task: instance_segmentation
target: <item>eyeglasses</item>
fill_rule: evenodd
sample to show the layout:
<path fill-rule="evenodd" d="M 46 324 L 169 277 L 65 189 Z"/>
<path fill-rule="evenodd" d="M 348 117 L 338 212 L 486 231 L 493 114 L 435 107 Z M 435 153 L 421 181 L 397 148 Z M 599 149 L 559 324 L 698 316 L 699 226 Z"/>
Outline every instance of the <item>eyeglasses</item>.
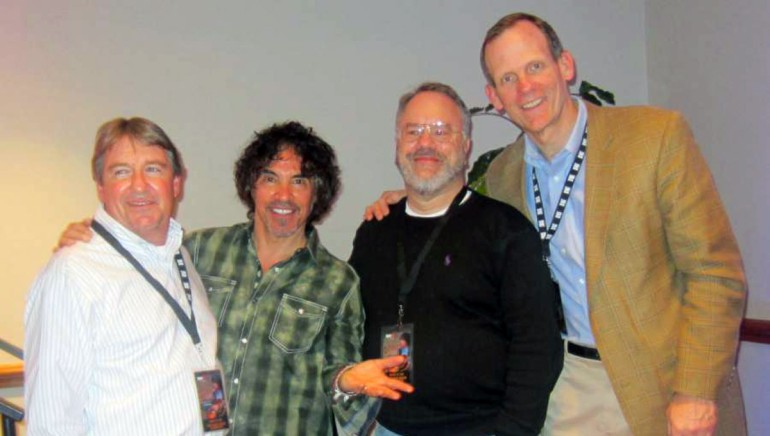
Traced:
<path fill-rule="evenodd" d="M 454 130 L 451 125 L 439 121 L 431 124 L 408 124 L 403 128 L 399 129 L 398 133 L 400 140 L 409 143 L 417 142 L 426 130 L 431 138 L 438 143 L 444 143 L 448 142 L 457 134 L 462 132 Z"/>

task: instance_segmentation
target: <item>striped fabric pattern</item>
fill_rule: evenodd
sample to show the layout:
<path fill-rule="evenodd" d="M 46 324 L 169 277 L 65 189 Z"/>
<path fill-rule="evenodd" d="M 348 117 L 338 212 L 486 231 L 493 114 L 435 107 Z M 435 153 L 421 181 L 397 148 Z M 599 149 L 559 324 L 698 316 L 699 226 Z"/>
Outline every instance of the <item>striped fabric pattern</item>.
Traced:
<path fill-rule="evenodd" d="M 26 334 L 25 338 L 26 362 L 25 399 L 28 416 L 27 434 L 137 434 L 202 435 L 193 371 L 215 365 L 216 329 L 201 282 L 184 250 L 193 289 L 193 306 L 203 345 L 201 354 L 196 350 L 190 337 L 166 302 L 127 261 L 100 237 L 96 234 L 90 243 L 80 244 L 58 251 L 38 276 L 29 293 L 25 316 Z M 172 295 L 189 314 L 189 308 L 173 259 L 181 244 L 182 232 L 178 223 L 172 221 L 166 246 L 153 246 L 123 227 L 100 208 L 95 216 L 145 267 Z"/>

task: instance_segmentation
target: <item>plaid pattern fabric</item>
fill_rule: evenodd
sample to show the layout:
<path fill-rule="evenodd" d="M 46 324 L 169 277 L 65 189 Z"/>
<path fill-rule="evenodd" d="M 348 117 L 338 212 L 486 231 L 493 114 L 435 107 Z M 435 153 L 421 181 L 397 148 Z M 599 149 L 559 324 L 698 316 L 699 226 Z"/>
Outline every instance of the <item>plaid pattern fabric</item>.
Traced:
<path fill-rule="evenodd" d="M 358 278 L 348 265 L 328 253 L 321 245 L 314 229 L 309 230 L 307 247 L 297 251 L 291 258 L 262 273 L 251 236 L 252 226 L 249 222 L 228 227 L 207 229 L 191 233 L 184 241 L 205 286 L 212 311 L 217 319 L 219 338 L 218 356 L 224 369 L 229 400 L 233 435 L 251 435 L 255 434 L 324 435 L 332 434 L 331 387 L 333 376 L 345 364 L 360 360 L 364 316 L 360 300 Z M 357 399 L 338 407 L 341 421 L 357 410 L 355 405 L 363 405 L 364 401 Z"/>
<path fill-rule="evenodd" d="M 601 108 L 587 103 L 589 132 L 586 162 L 585 233 L 587 288 L 592 329 L 606 369 L 625 415 L 635 434 L 666 434 L 666 408 L 673 391 L 717 400 L 720 412 L 719 434 L 739 434 L 745 423 L 739 395 L 724 393 L 737 390 L 731 379 L 747 288 L 739 250 L 709 169 L 684 118 L 678 113 L 650 107 Z M 510 145 L 490 166 L 486 179 L 489 194 L 527 214 L 522 140 Z"/>

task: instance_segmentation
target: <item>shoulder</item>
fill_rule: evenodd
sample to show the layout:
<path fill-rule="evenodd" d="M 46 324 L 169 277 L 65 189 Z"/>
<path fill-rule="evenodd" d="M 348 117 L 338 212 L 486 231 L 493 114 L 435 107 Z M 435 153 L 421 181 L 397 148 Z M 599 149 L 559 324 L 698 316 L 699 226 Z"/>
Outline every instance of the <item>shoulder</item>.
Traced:
<path fill-rule="evenodd" d="M 533 228 L 531 223 L 523 214 L 513 207 L 505 203 L 473 191 L 473 195 L 467 205 L 468 209 L 465 215 L 475 221 L 491 223 L 497 227 L 508 228 L 513 230 Z"/>
<path fill-rule="evenodd" d="M 200 238 L 223 237 L 221 236 L 236 234 L 244 232 L 249 232 L 251 229 L 251 222 L 243 222 L 228 226 L 207 228 L 190 231 L 185 231 L 185 240 L 195 238 Z"/>
<path fill-rule="evenodd" d="M 649 129 L 657 127 L 661 129 L 672 123 L 680 122 L 684 122 L 684 116 L 679 112 L 663 108 L 652 106 L 631 106 L 609 107 L 601 107 L 593 105 L 587 103 L 589 126 L 594 123 L 598 123 L 620 134 L 638 129 L 645 129 L 649 134 Z"/>
<path fill-rule="evenodd" d="M 232 241 L 239 238 L 248 238 L 251 232 L 251 222 L 244 222 L 229 226 L 206 228 L 193 231 L 185 232 L 184 240 L 184 244 L 191 253 L 211 246 L 218 246 L 225 241 Z"/>
<path fill-rule="evenodd" d="M 491 162 L 488 169 L 488 173 L 497 173 L 503 171 L 505 166 L 513 162 L 519 162 L 523 158 L 524 150 L 524 138 L 521 133 L 514 142 L 507 145 Z"/>
<path fill-rule="evenodd" d="M 344 261 L 329 253 L 324 248 L 323 254 L 319 253 L 318 266 L 320 273 L 332 283 L 337 283 L 342 290 L 349 290 L 355 285 L 359 284 L 359 277 L 353 268 L 348 262 Z"/>
<path fill-rule="evenodd" d="M 116 263 L 122 260 L 117 254 L 109 251 L 110 247 L 99 238 L 96 238 L 89 243 L 78 243 L 72 246 L 61 249 L 55 253 L 37 275 L 28 294 L 28 303 L 34 302 L 41 294 L 50 293 L 55 301 L 62 301 L 62 299 L 74 299 L 84 302 L 97 296 L 103 288 L 100 284 L 109 280 Z"/>
<path fill-rule="evenodd" d="M 79 242 L 71 246 L 60 249 L 52 256 L 42 272 L 49 274 L 54 274 L 70 272 L 76 274 L 92 276 L 97 276 L 105 274 L 109 272 L 109 268 L 114 268 L 117 263 L 122 267 L 125 263 L 123 257 L 112 247 L 99 236 L 95 236 L 90 242 Z"/>
<path fill-rule="evenodd" d="M 359 286 L 359 277 L 349 264 L 330 253 L 319 241 L 315 245 L 312 253 L 313 259 L 303 264 L 303 268 L 294 284 L 293 292 L 301 294 L 311 293 L 315 294 L 315 301 L 330 307 L 341 304 L 352 292 L 358 292 Z M 316 291 L 302 291 L 303 287 L 309 290 L 308 286 Z M 324 289 L 323 294 L 317 294 L 318 289 Z M 336 312 L 335 308 L 332 312 Z"/>
<path fill-rule="evenodd" d="M 381 220 L 373 219 L 369 221 L 363 221 L 358 228 L 355 236 L 354 245 L 364 239 L 371 238 L 384 237 L 393 230 L 405 213 L 405 209 L 406 199 L 403 199 L 390 207 L 390 214 Z"/>
<path fill-rule="evenodd" d="M 315 253 L 315 257 L 317 268 L 324 274 L 334 274 L 346 280 L 358 282 L 358 277 L 349 263 L 339 258 L 328 251 L 319 241 L 316 246 Z"/>

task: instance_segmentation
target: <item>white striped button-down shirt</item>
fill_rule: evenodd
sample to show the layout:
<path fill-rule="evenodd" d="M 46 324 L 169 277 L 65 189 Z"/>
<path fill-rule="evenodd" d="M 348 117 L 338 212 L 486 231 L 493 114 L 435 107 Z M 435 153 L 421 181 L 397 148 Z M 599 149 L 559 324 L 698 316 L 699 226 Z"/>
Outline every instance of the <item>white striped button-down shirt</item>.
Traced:
<path fill-rule="evenodd" d="M 196 370 L 210 368 L 215 365 L 216 327 L 201 282 L 187 254 L 183 249 L 193 289 L 193 307 L 202 344 L 202 353 L 195 349 L 191 338 L 170 307 L 157 292 L 120 254 L 97 234 L 89 244 L 80 243 L 57 252 L 38 276 L 29 293 L 25 317 L 25 402 L 28 434 L 193 435 L 202 433 L 199 407 L 193 374 Z M 154 246 L 123 227 L 100 207 L 95 216 L 171 294 L 188 314 L 190 309 L 174 261 L 174 255 L 181 247 L 182 229 L 173 219 L 165 246 Z"/>

